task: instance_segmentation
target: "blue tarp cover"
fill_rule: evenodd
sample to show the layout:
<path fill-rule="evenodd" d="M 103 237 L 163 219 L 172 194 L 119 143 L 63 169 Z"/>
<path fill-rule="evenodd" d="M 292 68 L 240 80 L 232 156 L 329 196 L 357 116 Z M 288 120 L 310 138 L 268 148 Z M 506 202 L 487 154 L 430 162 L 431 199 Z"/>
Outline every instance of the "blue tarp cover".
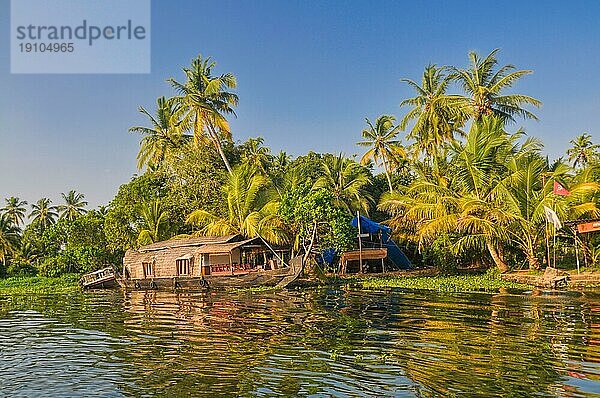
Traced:
<path fill-rule="evenodd" d="M 382 235 L 382 245 L 388 249 L 388 258 L 398 267 L 402 269 L 412 268 L 412 264 L 410 261 L 397 245 L 391 238 L 392 229 L 389 227 L 373 221 L 363 216 L 360 216 L 360 233 L 378 234 L 380 231 Z M 358 229 L 358 217 L 354 217 L 350 224 Z"/>
<path fill-rule="evenodd" d="M 377 234 L 379 231 L 386 232 L 389 234 L 392 232 L 390 227 L 380 224 L 369 219 L 363 216 L 360 216 L 360 225 L 361 233 Z M 351 225 L 356 228 L 358 228 L 358 217 L 354 217 L 351 222 Z"/>

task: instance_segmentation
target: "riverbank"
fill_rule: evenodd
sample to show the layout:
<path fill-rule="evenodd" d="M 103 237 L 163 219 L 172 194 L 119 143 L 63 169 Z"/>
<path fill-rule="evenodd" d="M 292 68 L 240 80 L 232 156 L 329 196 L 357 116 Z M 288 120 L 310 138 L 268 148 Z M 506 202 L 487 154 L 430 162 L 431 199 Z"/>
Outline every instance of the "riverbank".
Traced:
<path fill-rule="evenodd" d="M 578 273 L 576 270 L 565 271 L 548 268 L 543 272 L 533 272 L 529 270 L 515 271 L 504 274 L 501 276 L 503 280 L 518 283 L 522 283 L 547 288 L 559 287 L 566 288 L 584 288 L 588 289 L 595 288 L 600 288 L 600 272 L 594 271 L 587 271 Z"/>
<path fill-rule="evenodd" d="M 26 277 L 13 277 L 5 279 L 0 279 L 0 294 L 18 294 L 41 293 L 45 294 L 58 293 L 67 293 L 80 290 L 80 287 L 78 283 L 80 275 L 76 274 L 69 274 L 54 278 L 40 276 Z"/>
<path fill-rule="evenodd" d="M 494 269 L 482 274 L 450 275 L 440 275 L 436 269 L 429 268 L 421 270 L 404 271 L 382 275 L 371 274 L 338 276 L 328 277 L 324 280 L 314 279 L 297 281 L 296 288 L 301 288 L 323 286 L 340 286 L 347 285 L 355 288 L 372 289 L 395 288 L 414 290 L 426 290 L 442 292 L 497 292 L 502 289 L 523 290 L 531 290 L 536 284 L 534 279 L 540 276 L 524 272 L 501 275 Z M 0 294 L 57 293 L 66 293 L 80 290 L 78 282 L 80 276 L 76 274 L 70 274 L 54 278 L 38 276 L 32 277 L 16 277 L 4 279 L 0 279 Z M 567 288 L 593 288 L 600 287 L 600 273 L 586 273 L 579 275 L 570 275 L 570 280 Z M 259 287 L 245 289 L 234 289 L 234 291 L 248 291 L 257 292 L 278 290 L 274 287 Z"/>

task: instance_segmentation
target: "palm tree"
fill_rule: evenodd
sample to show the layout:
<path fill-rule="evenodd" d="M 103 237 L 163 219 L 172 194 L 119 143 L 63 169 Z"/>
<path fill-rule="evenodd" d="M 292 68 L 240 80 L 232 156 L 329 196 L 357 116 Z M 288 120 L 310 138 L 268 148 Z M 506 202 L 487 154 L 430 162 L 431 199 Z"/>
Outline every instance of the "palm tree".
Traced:
<path fill-rule="evenodd" d="M 507 165 L 509 172 L 505 184 L 509 189 L 512 199 L 508 203 L 519 218 L 517 224 L 510 230 L 511 240 L 515 242 L 526 258 L 531 269 L 538 269 L 540 265 L 538 253 L 544 239 L 546 225 L 544 206 L 554 208 L 561 219 L 577 220 L 584 218 L 596 218 L 600 216 L 600 212 L 593 197 L 600 187 L 599 183 L 593 182 L 589 174 L 581 173 L 573 179 L 570 175 L 570 168 L 560 161 L 550 167 L 546 159 L 535 151 L 527 155 L 517 158 Z M 553 182 L 569 180 L 569 196 L 557 196 L 553 194 Z"/>
<path fill-rule="evenodd" d="M 40 198 L 36 203 L 31 205 L 32 209 L 31 213 L 29 214 L 29 218 L 32 218 L 32 221 L 39 224 L 44 229 L 49 226 L 53 224 L 58 216 L 56 206 L 51 205 L 52 201 L 47 198 Z"/>
<path fill-rule="evenodd" d="M 85 206 L 89 203 L 85 199 L 84 195 L 73 190 L 71 190 L 67 194 L 63 193 L 61 194 L 65 204 L 57 206 L 60 216 L 60 218 L 66 218 L 69 222 L 74 220 L 81 215 L 87 213 Z"/>
<path fill-rule="evenodd" d="M 367 215 L 371 204 L 373 200 L 370 195 L 367 188 L 371 181 L 368 171 L 362 166 L 356 162 L 346 158 L 340 153 L 338 156 L 326 155 L 323 160 L 321 165 L 322 169 L 322 176 L 317 179 L 312 188 L 314 190 L 324 188 L 333 193 L 336 205 L 346 210 L 353 216 L 357 210 L 362 210 Z"/>
<path fill-rule="evenodd" d="M 22 224 L 26 215 L 26 207 L 25 207 L 28 203 L 19 199 L 18 197 L 11 197 L 5 199 L 6 205 L 0 210 L 7 214 L 12 221 L 14 225 L 18 226 Z"/>
<path fill-rule="evenodd" d="M 503 248 L 510 239 L 510 231 L 520 219 L 520 214 L 515 208 L 516 204 L 510 190 L 512 181 L 508 166 L 540 148 L 537 140 L 527 139 L 522 145 L 518 142 L 524 134 L 520 133 L 510 135 L 503 130 L 503 119 L 486 117 L 474 125 L 467 136 L 464 144 L 455 142 L 452 147 L 452 155 L 446 178 L 418 179 L 411 184 L 405 192 L 384 195 L 379 206 L 380 210 L 386 211 L 392 215 L 390 223 L 398 228 L 411 231 L 420 246 L 430 244 L 441 235 L 454 236 L 453 248 L 457 254 L 470 249 L 474 250 L 487 251 L 496 266 L 503 272 L 509 269 L 502 255 Z"/>
<path fill-rule="evenodd" d="M 137 243 L 141 246 L 161 241 L 171 237 L 171 228 L 169 224 L 169 213 L 163 208 L 159 199 L 143 206 L 140 211 L 143 222 L 142 226 L 138 235 Z"/>
<path fill-rule="evenodd" d="M 362 130 L 362 137 L 365 139 L 357 144 L 361 146 L 370 147 L 362 157 L 360 163 L 364 165 L 372 160 L 379 165 L 383 164 L 389 187 L 391 193 L 393 189 L 390 174 L 390 164 L 400 158 L 406 158 L 406 153 L 399 140 L 395 139 L 399 131 L 399 126 L 394 126 L 395 118 L 390 115 L 381 115 L 376 120 L 374 126 L 369 119 L 365 119 L 369 128 Z"/>
<path fill-rule="evenodd" d="M 10 215 L 6 214 L 0 214 L 0 262 L 5 264 L 8 257 L 9 256 L 15 253 L 19 245 L 20 235 L 20 230 L 18 226 L 14 224 Z"/>
<path fill-rule="evenodd" d="M 452 141 L 456 132 L 460 133 L 460 129 L 468 118 L 468 111 L 461 96 L 447 94 L 446 92 L 451 79 L 446 73 L 447 68 L 434 65 L 428 65 L 423 73 L 421 85 L 411 79 L 400 79 L 414 89 L 416 96 L 402 101 L 400 106 L 413 106 L 400 122 L 400 127 L 403 131 L 410 122 L 414 120 L 414 124 L 407 137 L 416 141 L 417 154 L 423 152 L 430 157 L 436 155 L 443 143 Z"/>
<path fill-rule="evenodd" d="M 204 58 L 200 55 L 192 61 L 190 68 L 183 68 L 186 78 L 185 83 L 180 83 L 172 78 L 168 80 L 179 93 L 177 100 L 188 109 L 187 119 L 193 124 L 194 136 L 197 142 L 204 142 L 207 138 L 213 144 L 220 155 L 229 173 L 233 172 L 222 146 L 222 139 L 231 140 L 231 133 L 229 124 L 225 116 L 229 114 L 235 115 L 234 107 L 238 104 L 238 96 L 229 90 L 236 88 L 237 84 L 235 76 L 229 72 L 216 77 L 212 75 L 212 71 L 216 64 L 210 57 Z"/>
<path fill-rule="evenodd" d="M 250 138 L 242 147 L 241 161 L 263 174 L 267 175 L 267 169 L 273 158 L 268 147 L 263 146 L 264 139 L 262 137 Z"/>
<path fill-rule="evenodd" d="M 179 103 L 171 99 L 161 97 L 157 99 L 156 117 L 152 115 L 144 108 L 140 106 L 139 111 L 148 117 L 150 121 L 151 127 L 136 126 L 129 129 L 130 132 L 141 133 L 143 137 L 140 143 L 140 149 L 137 156 L 138 162 L 137 166 L 140 170 L 145 167 L 154 168 L 158 167 L 164 162 L 169 160 L 175 156 L 178 150 L 188 142 L 190 137 L 184 133 L 187 127 L 186 123 L 182 119 L 185 108 Z"/>
<path fill-rule="evenodd" d="M 466 69 L 452 68 L 453 72 L 452 78 L 459 82 L 468 96 L 463 99 L 475 120 L 480 121 L 483 116 L 495 115 L 507 121 L 515 122 L 515 116 L 537 120 L 535 115 L 522 107 L 528 104 L 537 107 L 541 107 L 541 101 L 529 96 L 518 94 L 502 94 L 506 90 L 522 77 L 533 72 L 529 70 L 518 70 L 512 65 L 506 65 L 496 69 L 498 63 L 496 55 L 500 49 L 495 49 L 483 59 L 475 52 L 469 52 L 470 66 Z"/>
<path fill-rule="evenodd" d="M 598 149 L 600 148 L 600 144 L 593 144 L 590 133 L 584 133 L 570 141 L 572 147 L 567 150 L 568 159 L 573 163 L 573 167 L 577 167 L 584 168 L 591 162 L 598 159 L 599 157 Z"/>
<path fill-rule="evenodd" d="M 285 243 L 288 239 L 283 223 L 278 214 L 279 202 L 276 194 L 271 188 L 269 179 L 265 176 L 257 173 L 246 165 L 240 165 L 234 169 L 223 189 L 227 202 L 227 216 L 221 217 L 202 209 L 196 210 L 189 214 L 186 222 L 199 229 L 198 233 L 202 235 L 216 236 L 231 234 L 241 234 L 247 238 L 262 237 L 268 241 L 277 244 Z"/>

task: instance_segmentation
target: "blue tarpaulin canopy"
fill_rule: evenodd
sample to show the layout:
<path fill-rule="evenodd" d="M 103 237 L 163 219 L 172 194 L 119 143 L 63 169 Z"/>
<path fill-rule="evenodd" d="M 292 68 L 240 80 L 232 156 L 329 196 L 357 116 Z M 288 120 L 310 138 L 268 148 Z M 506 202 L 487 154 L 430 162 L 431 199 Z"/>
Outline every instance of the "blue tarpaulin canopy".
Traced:
<path fill-rule="evenodd" d="M 359 216 L 360 218 L 360 227 L 361 233 L 378 234 L 380 231 L 388 233 L 388 236 L 392 232 L 391 228 L 382 224 L 373 221 L 363 216 Z M 351 222 L 351 225 L 356 228 L 358 228 L 358 217 L 354 217 Z"/>
<path fill-rule="evenodd" d="M 410 261 L 391 238 L 392 231 L 390 227 L 371 220 L 363 216 L 360 216 L 360 233 L 367 233 L 375 235 L 381 233 L 382 246 L 388 249 L 388 259 L 394 263 L 398 267 L 402 269 L 412 268 L 412 264 Z M 358 229 L 358 217 L 354 217 L 350 224 Z"/>

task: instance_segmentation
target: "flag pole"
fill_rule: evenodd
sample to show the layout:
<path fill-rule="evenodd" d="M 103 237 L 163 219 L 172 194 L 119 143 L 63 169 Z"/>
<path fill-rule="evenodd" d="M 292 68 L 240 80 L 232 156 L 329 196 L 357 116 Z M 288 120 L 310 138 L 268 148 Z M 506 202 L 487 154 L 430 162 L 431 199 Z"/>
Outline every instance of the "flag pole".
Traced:
<path fill-rule="evenodd" d="M 550 249 L 549 245 L 548 226 L 548 219 L 549 218 L 545 217 L 545 231 L 546 251 L 546 263 L 548 268 L 550 265 Z M 545 174 L 542 174 L 543 184 L 543 188 L 545 191 L 545 186 L 546 182 L 545 178 Z"/>
<path fill-rule="evenodd" d="M 361 229 L 360 214 L 358 210 L 357 211 L 357 222 L 358 228 L 359 248 L 359 267 L 360 273 L 363 273 L 362 251 L 362 244 Z"/>
<path fill-rule="evenodd" d="M 556 268 L 556 227 L 554 224 L 553 229 L 554 234 L 553 239 L 553 268 Z"/>

